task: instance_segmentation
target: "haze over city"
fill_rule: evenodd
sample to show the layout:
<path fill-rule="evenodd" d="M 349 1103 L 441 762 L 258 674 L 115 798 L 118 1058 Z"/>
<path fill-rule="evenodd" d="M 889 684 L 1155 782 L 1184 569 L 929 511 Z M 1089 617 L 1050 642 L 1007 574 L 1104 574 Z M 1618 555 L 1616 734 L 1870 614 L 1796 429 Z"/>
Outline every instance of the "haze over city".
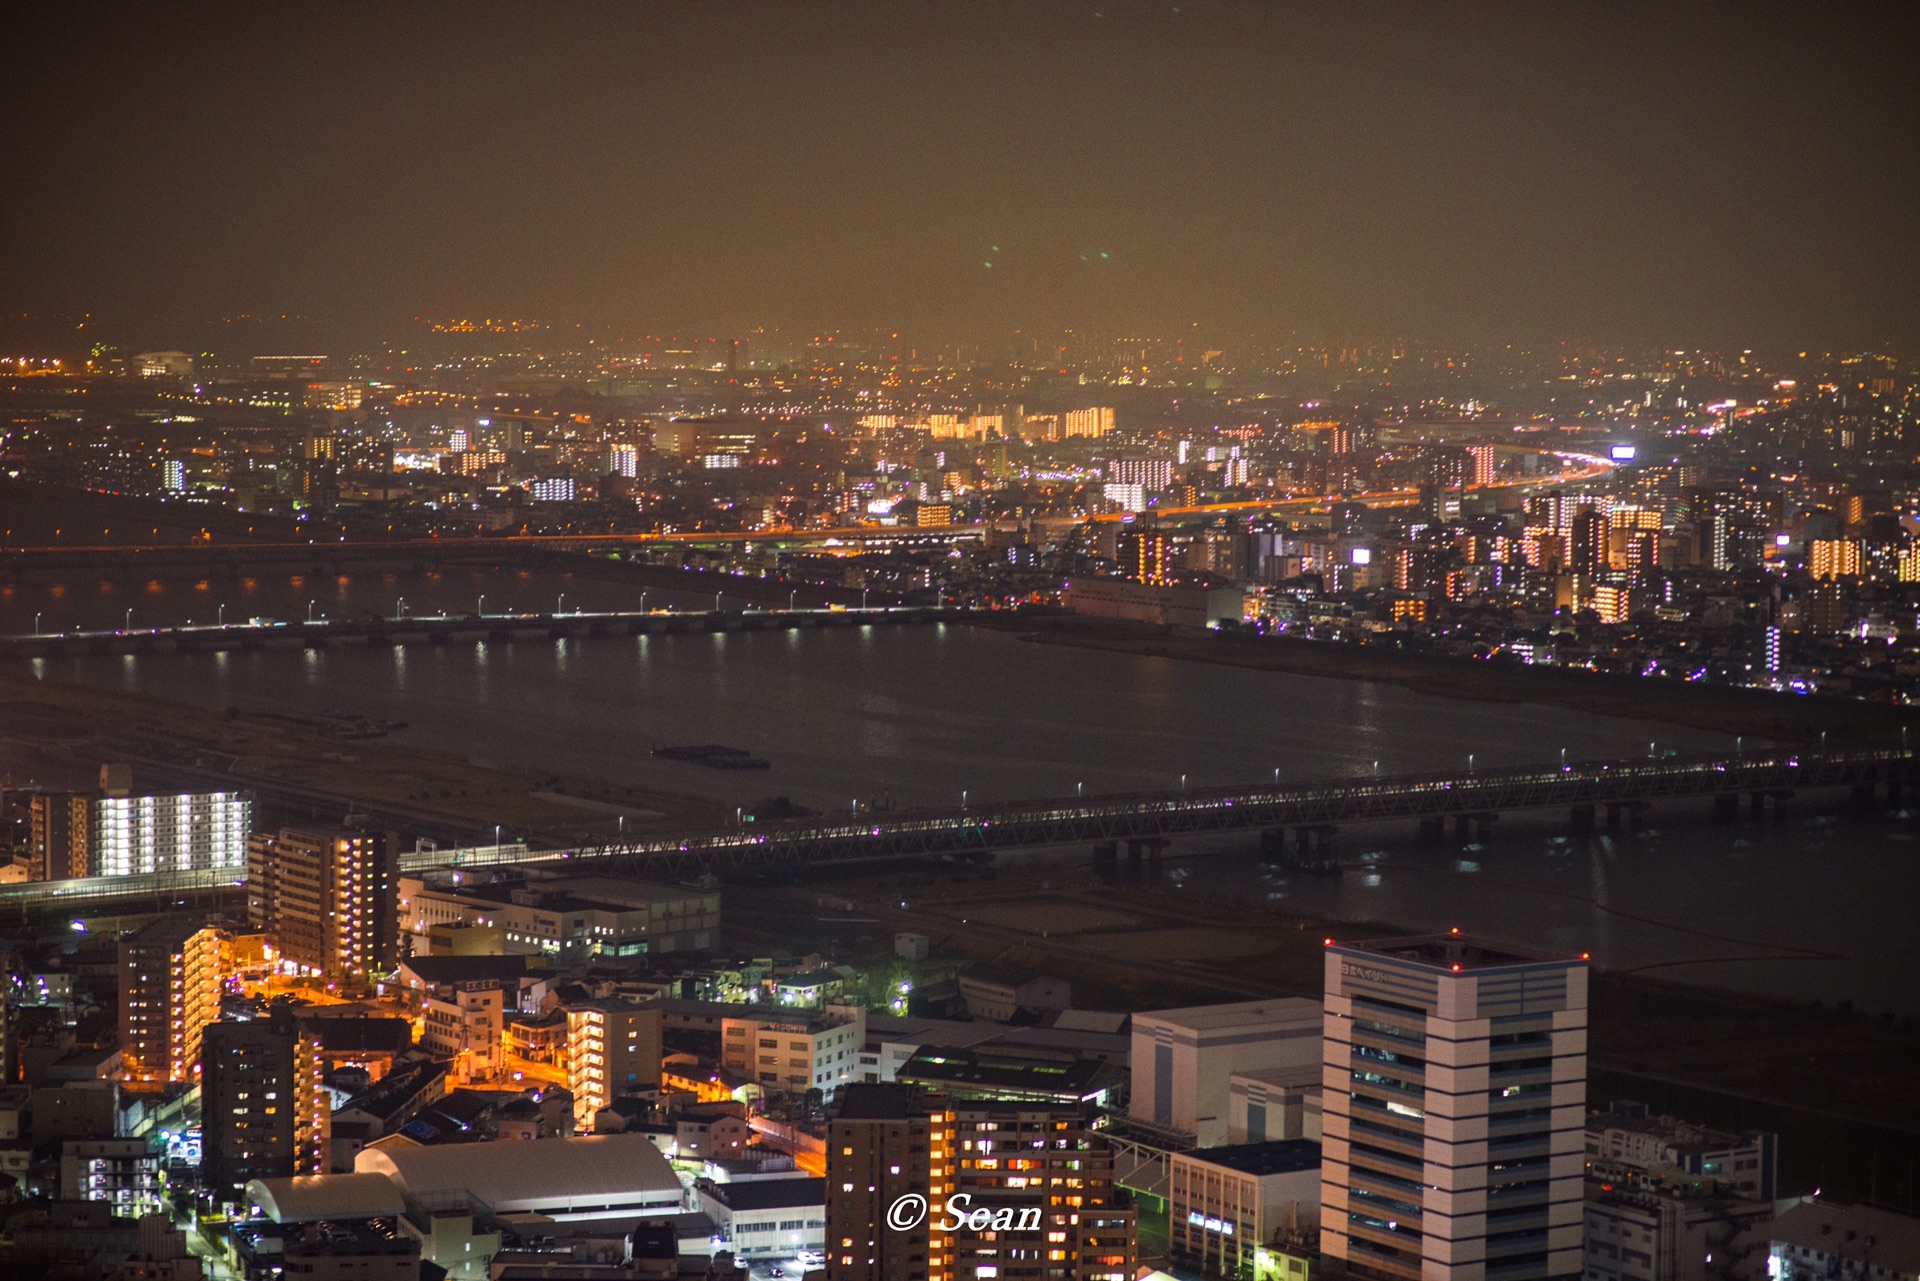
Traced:
<path fill-rule="evenodd" d="M 377 342 L 409 317 L 515 317 L 634 333 L 889 327 L 930 341 L 995 341 L 1036 326 L 1169 335 L 1190 326 L 1318 341 L 1547 342 L 1727 347 L 1880 346 L 1917 337 L 1920 106 L 1905 55 L 1913 24 L 1902 7 L 1436 6 L 1073 5 L 422 6 L 366 14 L 341 6 L 103 8 L 82 22 L 55 6 L 15 15 L 0 95 L 14 135 L 0 282 L 11 312 L 91 313 L 131 343 L 159 342 L 159 323 L 298 314 L 333 342 Z"/>

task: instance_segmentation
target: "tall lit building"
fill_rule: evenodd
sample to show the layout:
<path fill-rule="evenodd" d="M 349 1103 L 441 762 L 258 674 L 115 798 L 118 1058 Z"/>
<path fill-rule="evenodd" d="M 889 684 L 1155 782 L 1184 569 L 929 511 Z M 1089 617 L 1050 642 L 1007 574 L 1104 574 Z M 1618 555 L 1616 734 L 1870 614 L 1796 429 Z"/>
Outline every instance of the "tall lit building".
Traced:
<path fill-rule="evenodd" d="M 1163 492 L 1172 487 L 1175 463 L 1166 459 L 1116 459 L 1108 466 L 1108 478 L 1115 483 L 1139 485 L 1148 492 Z"/>
<path fill-rule="evenodd" d="M 35 879 L 60 879 L 244 867 L 252 806 L 250 794 L 229 792 L 133 795 L 130 770 L 124 765 L 102 766 L 100 791 L 92 793 L 47 793 L 35 797 L 31 806 L 31 873 Z"/>
<path fill-rule="evenodd" d="M 1521 952 L 1455 933 L 1326 948 L 1321 1249 L 1329 1273 L 1392 1281 L 1445 1277 L 1468 1281 L 1544 1281 L 1581 1275 L 1588 965 L 1586 959 Z"/>
<path fill-rule="evenodd" d="M 888 1223 L 888 1209 L 908 1196 L 921 1196 L 938 1205 L 951 1193 L 944 1175 L 950 1155 L 949 1134 L 943 1115 L 938 1121 L 912 1087 L 894 1084 L 854 1084 L 845 1090 L 828 1132 L 826 1162 L 826 1267 L 829 1281 L 944 1281 L 952 1275 L 947 1256 L 932 1257 L 931 1213 L 913 1222 Z"/>
<path fill-rule="evenodd" d="M 829 1281 L 972 1281 L 1127 1281 L 1138 1262 L 1135 1212 L 1113 1182 L 1111 1150 L 1076 1108 L 989 1101 L 955 1102 L 899 1084 L 848 1086 L 828 1133 L 826 1250 Z M 923 1197 L 926 1213 L 910 1222 L 897 1209 Z M 955 1222 L 979 1212 L 981 1220 Z"/>
<path fill-rule="evenodd" d="M 322 1067 L 314 1037 L 303 1029 L 290 1010 L 282 1008 L 263 1019 L 212 1022 L 205 1030 L 201 1046 L 202 1132 L 202 1172 L 207 1186 L 220 1199 L 252 1179 L 324 1173 L 329 1169 L 330 1098 L 321 1084 Z"/>
<path fill-rule="evenodd" d="M 1471 464 L 1471 480 L 1474 485 L 1484 486 L 1493 484 L 1495 477 L 1496 448 L 1492 445 L 1472 445 L 1467 450 Z"/>
<path fill-rule="evenodd" d="M 62 880 L 88 876 L 92 803 L 90 796 L 73 793 L 37 793 L 30 800 L 29 877 L 35 881 Z"/>
<path fill-rule="evenodd" d="M 1064 415 L 1063 435 L 1067 438 L 1082 437 L 1102 437 L 1113 431 L 1115 418 L 1112 407 L 1095 407 L 1086 409 L 1069 411 Z"/>
<path fill-rule="evenodd" d="M 119 946 L 119 1030 L 128 1081 L 146 1083 L 190 1081 L 199 1056 L 203 1029 L 218 1017 L 222 978 L 220 967 L 221 936 L 217 928 L 163 917 L 122 940 Z"/>
<path fill-rule="evenodd" d="M 1858 541 L 1845 539 L 1817 539 L 1809 542 L 1807 563 L 1810 574 L 1817 579 L 1826 579 L 1860 576 L 1862 560 L 1862 546 Z"/>
<path fill-rule="evenodd" d="M 390 837 L 357 829 L 341 830 L 282 829 L 278 834 L 254 833 L 248 841 L 248 901 L 250 924 L 265 930 L 282 960 L 336 981 L 357 981 L 392 969 L 397 960 L 397 867 Z"/>
<path fill-rule="evenodd" d="M 629 479 L 637 478 L 639 451 L 637 446 L 626 443 L 615 443 L 608 448 L 608 472 Z"/>
<path fill-rule="evenodd" d="M 1162 586 L 1172 583 L 1177 574 L 1172 536 L 1165 532 L 1157 530 L 1130 530 L 1120 534 L 1117 540 L 1117 557 L 1121 573 L 1129 579 Z"/>
<path fill-rule="evenodd" d="M 1582 508 L 1572 516 L 1570 544 L 1571 548 L 1571 567 L 1576 573 L 1590 576 L 1607 567 L 1609 562 L 1610 522 L 1606 513 L 1594 508 Z"/>
<path fill-rule="evenodd" d="M 594 1116 L 621 1095 L 657 1091 L 661 1082 L 663 1054 L 663 1015 L 661 1007 L 651 1004 L 631 1006 L 595 1001 L 566 1007 L 568 1029 L 567 1056 L 568 1087 L 573 1096 L 576 1127 L 583 1132 L 591 1128 Z"/>

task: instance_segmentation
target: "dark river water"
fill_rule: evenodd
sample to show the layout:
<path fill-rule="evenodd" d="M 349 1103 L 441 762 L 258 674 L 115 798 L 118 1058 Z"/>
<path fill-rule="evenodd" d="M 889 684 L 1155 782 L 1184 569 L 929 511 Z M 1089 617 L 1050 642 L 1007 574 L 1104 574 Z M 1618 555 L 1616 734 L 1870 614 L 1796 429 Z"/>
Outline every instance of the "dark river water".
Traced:
<path fill-rule="evenodd" d="M 22 666 L 43 678 L 180 698 L 203 706 L 354 711 L 409 722 L 401 740 L 497 763 L 540 765 L 745 804 L 775 794 L 821 810 L 889 797 L 900 806 L 1114 791 L 1369 774 L 1546 761 L 1733 746 L 1723 735 L 1547 708 L 1457 702 L 1386 686 L 1025 643 L 1008 634 L 948 624 L 821 631 L 46 660 Z M 1399 827 L 1343 832 L 1338 852 L 1359 865 L 1338 878 L 1291 875 L 1259 863 L 1250 836 L 1180 842 L 1168 877 L 1347 918 L 1482 929 L 1525 943 L 1592 952 L 1599 963 L 1696 981 L 1857 1003 L 1862 1009 L 1920 1012 L 1912 905 L 1920 899 L 1920 823 L 1905 811 L 1854 814 L 1804 799 L 1772 819 L 1719 826 L 1703 805 L 1654 810 L 1639 834 L 1570 836 L 1559 816 L 1503 818 L 1486 846 L 1423 847 Z M 82 626 L 119 626 L 131 605 L 135 626 L 256 616 L 346 615 L 441 612 L 548 610 L 638 608 L 638 588 L 495 571 L 439 575 L 70 588 L 26 586 L 0 591 L 0 633 Z M 768 772 L 721 773 L 650 756 L 657 744 L 729 743 L 772 761 Z M 712 596 L 652 591 L 647 604 L 711 609 Z"/>

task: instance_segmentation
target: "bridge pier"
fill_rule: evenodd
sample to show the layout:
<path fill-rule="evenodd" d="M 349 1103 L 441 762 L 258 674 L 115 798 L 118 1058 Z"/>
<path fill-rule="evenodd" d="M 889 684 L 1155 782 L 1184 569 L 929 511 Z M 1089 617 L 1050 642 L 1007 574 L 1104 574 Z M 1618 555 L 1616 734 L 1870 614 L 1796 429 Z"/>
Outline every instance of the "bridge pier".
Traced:
<path fill-rule="evenodd" d="M 1902 785 L 1899 780 L 1888 781 L 1886 786 L 1887 794 L 1887 803 L 1890 808 L 1897 808 L 1901 805 Z"/>
<path fill-rule="evenodd" d="M 1574 806 L 1570 812 L 1570 825 L 1575 832 L 1583 833 L 1592 831 L 1595 823 L 1595 809 L 1592 804 Z"/>
<path fill-rule="evenodd" d="M 1461 843 L 1465 843 L 1474 838 L 1484 841 L 1490 836 L 1493 823 L 1497 817 L 1496 813 L 1489 811 L 1474 811 L 1454 815 L 1455 840 Z"/>
<path fill-rule="evenodd" d="M 1118 854 L 1117 842 L 1110 841 L 1095 844 L 1092 848 L 1093 864 L 1096 870 L 1111 872 L 1117 870 Z"/>

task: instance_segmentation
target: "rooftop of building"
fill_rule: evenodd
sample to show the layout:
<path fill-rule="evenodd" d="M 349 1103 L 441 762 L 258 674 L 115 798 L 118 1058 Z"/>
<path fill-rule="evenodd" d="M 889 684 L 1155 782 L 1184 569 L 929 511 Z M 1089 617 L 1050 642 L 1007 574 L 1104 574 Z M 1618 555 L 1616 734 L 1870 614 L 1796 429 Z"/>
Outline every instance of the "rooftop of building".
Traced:
<path fill-rule="evenodd" d="M 1846 1205 L 1813 1199 L 1791 1207 L 1762 1229 L 1772 1241 L 1808 1248 L 1818 1253 L 1870 1260 L 1877 1270 L 1884 1269 L 1886 1274 L 1920 1272 L 1920 1219 L 1875 1207 Z"/>
<path fill-rule="evenodd" d="M 1615 1104 L 1609 1111 L 1589 1113 L 1586 1128 L 1591 1134 L 1619 1130 L 1657 1137 L 1681 1152 L 1705 1152 L 1740 1146 L 1757 1141 L 1757 1136 L 1718 1130 L 1668 1115 L 1652 1115 L 1644 1104 L 1623 1101 Z"/>
<path fill-rule="evenodd" d="M 918 1092 L 911 1086 L 896 1084 L 868 1083 L 853 1083 L 839 1091 L 839 1104 L 836 1115 L 841 1120 L 903 1120 L 925 1114 L 918 1100 Z"/>
<path fill-rule="evenodd" d="M 755 1179 L 735 1182 L 718 1182 L 702 1186 L 701 1191 L 732 1211 L 743 1212 L 774 1209 L 825 1206 L 825 1179 L 816 1177 L 791 1177 Z"/>
<path fill-rule="evenodd" d="M 527 1201 L 549 1204 L 607 1199 L 636 1194 L 679 1193 L 679 1179 L 650 1139 L 643 1135 L 612 1134 L 536 1140 L 496 1141 L 454 1145 L 364 1150 L 356 1157 L 357 1172 L 385 1175 L 409 1195 L 427 1203 L 453 1195 L 468 1196 L 492 1210 L 512 1209 Z"/>
<path fill-rule="evenodd" d="M 1257 1083 L 1280 1088 L 1301 1088 L 1318 1087 L 1322 1084 L 1323 1068 L 1319 1062 L 1302 1065 L 1241 1070 L 1230 1073 L 1229 1082 L 1237 1080 Z"/>
<path fill-rule="evenodd" d="M 397 1215 L 405 1212 L 405 1199 L 392 1181 L 380 1174 L 351 1173 L 250 1180 L 244 1190 L 246 1201 L 259 1209 L 259 1213 L 274 1223 L 298 1223 L 323 1220 L 346 1220 Z"/>
<path fill-rule="evenodd" d="M 1434 969 L 1452 972 L 1467 972 L 1515 966 L 1546 964 L 1578 964 L 1586 958 L 1514 946 L 1454 930 L 1447 933 L 1331 944 L 1335 950 L 1410 962 Z"/>
<path fill-rule="evenodd" d="M 527 973 L 527 959 L 525 955 L 514 954 L 501 956 L 413 956 L 400 962 L 399 969 L 411 973 L 421 984 L 434 985 L 480 982 L 514 982 Z"/>
<path fill-rule="evenodd" d="M 1318 1169 L 1321 1163 L 1321 1147 L 1318 1142 L 1305 1139 L 1290 1139 L 1207 1148 L 1180 1154 L 1183 1159 L 1200 1161 L 1257 1177 Z"/>
<path fill-rule="evenodd" d="M 1323 1010 L 1321 1002 L 1307 998 L 1272 998 L 1243 1002 L 1139 1012 L 1133 1015 L 1133 1029 L 1137 1035 L 1145 1025 L 1164 1024 L 1204 1034 L 1252 1026 L 1308 1025 L 1317 1030 L 1322 1026 Z"/>
<path fill-rule="evenodd" d="M 978 1094 L 990 1097 L 1000 1094 L 1077 1100 L 1096 1094 L 1101 1087 L 1096 1080 L 1106 1065 L 1099 1059 L 1078 1059 L 1071 1055 L 1043 1051 L 1007 1052 L 988 1046 L 967 1049 L 932 1047 L 921 1049 L 897 1069 L 897 1077 L 903 1082 L 922 1084 L 961 1097 Z"/>

